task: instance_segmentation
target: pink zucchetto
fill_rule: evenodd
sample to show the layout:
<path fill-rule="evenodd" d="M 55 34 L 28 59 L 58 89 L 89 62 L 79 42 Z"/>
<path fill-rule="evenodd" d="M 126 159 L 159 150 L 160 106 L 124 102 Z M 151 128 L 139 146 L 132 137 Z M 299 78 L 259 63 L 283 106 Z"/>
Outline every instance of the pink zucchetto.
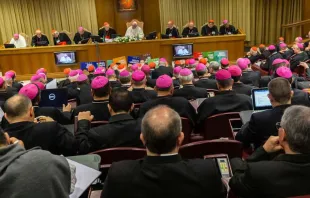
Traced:
<path fill-rule="evenodd" d="M 156 81 L 156 87 L 159 88 L 163 89 L 170 88 L 172 85 L 173 81 L 171 77 L 167 75 L 161 75 Z"/>
<path fill-rule="evenodd" d="M 19 94 L 23 95 L 27 97 L 31 100 L 32 100 L 38 95 L 39 91 L 39 89 L 37 85 L 33 84 L 28 84 L 24 86 L 20 89 Z"/>
<path fill-rule="evenodd" d="M 224 80 L 231 79 L 231 74 L 228 70 L 222 69 L 218 71 L 215 76 L 216 78 L 216 80 Z"/>
<path fill-rule="evenodd" d="M 138 82 L 140 82 L 144 80 L 145 78 L 145 73 L 143 71 L 139 70 L 135 71 L 132 73 L 132 80 Z"/>
<path fill-rule="evenodd" d="M 181 76 L 188 76 L 192 74 L 192 71 L 190 70 L 191 69 L 185 68 L 181 70 L 179 74 Z"/>
<path fill-rule="evenodd" d="M 104 87 L 109 84 L 109 82 L 107 78 L 103 76 L 97 76 L 99 77 L 95 77 L 92 81 L 91 86 L 92 89 L 99 89 Z"/>
<path fill-rule="evenodd" d="M 287 79 L 293 78 L 292 77 L 292 73 L 290 69 L 291 68 L 285 67 L 280 67 L 276 70 L 276 74 L 280 77 Z"/>

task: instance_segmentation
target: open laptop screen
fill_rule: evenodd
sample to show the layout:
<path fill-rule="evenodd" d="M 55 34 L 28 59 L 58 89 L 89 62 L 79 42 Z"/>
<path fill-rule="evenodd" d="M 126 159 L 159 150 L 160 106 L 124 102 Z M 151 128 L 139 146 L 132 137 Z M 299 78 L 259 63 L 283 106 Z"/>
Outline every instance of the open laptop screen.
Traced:
<path fill-rule="evenodd" d="M 68 92 L 66 88 L 62 88 L 64 89 L 50 89 L 42 90 L 41 94 L 41 98 L 39 106 L 42 107 L 55 107 L 57 108 L 62 107 L 63 104 L 67 105 L 68 101 Z"/>
<path fill-rule="evenodd" d="M 263 88 L 261 89 L 253 89 L 252 91 L 253 109 L 256 110 L 261 110 L 272 109 L 272 106 L 268 97 L 269 92 L 268 88 Z"/>

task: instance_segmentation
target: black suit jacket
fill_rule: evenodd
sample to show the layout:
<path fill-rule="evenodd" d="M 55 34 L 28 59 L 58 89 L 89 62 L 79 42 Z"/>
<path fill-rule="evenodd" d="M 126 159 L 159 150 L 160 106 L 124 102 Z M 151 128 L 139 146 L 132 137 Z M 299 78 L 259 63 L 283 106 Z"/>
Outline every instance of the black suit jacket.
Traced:
<path fill-rule="evenodd" d="M 84 104 L 88 104 L 92 102 L 92 97 L 91 88 L 90 84 L 86 83 L 79 85 L 79 95 L 77 99 L 77 104 L 80 105 Z"/>
<path fill-rule="evenodd" d="M 251 110 L 252 108 L 252 101 L 250 97 L 246 95 L 242 94 L 238 94 L 234 91 L 219 91 L 215 96 L 215 97 L 208 98 L 201 103 L 197 110 L 198 111 L 198 115 L 197 120 L 199 124 L 209 117 L 220 113 L 234 112 L 238 112 L 246 110 Z"/>
<path fill-rule="evenodd" d="M 251 96 L 251 90 L 255 87 L 253 87 L 249 85 L 243 84 L 242 82 L 240 83 L 234 83 L 233 86 L 233 90 L 238 94 L 244 94 L 250 96 Z"/>
<path fill-rule="evenodd" d="M 147 90 L 143 88 L 134 88 L 133 90 L 129 92 L 130 95 L 134 103 L 142 103 L 147 101 L 153 99 L 157 98 L 157 93 L 153 90 Z"/>
<path fill-rule="evenodd" d="M 262 88 L 268 87 L 268 83 L 274 78 L 271 76 L 262 76 L 259 82 L 259 87 Z"/>
<path fill-rule="evenodd" d="M 47 116 L 53 118 L 53 120 L 54 120 L 60 124 L 67 125 L 65 124 L 70 124 L 70 118 L 71 112 L 62 112 L 58 109 L 54 107 L 42 107 L 34 106 L 34 112 L 36 117 L 41 116 Z"/>
<path fill-rule="evenodd" d="M 219 34 L 221 35 L 230 34 L 228 33 L 233 34 L 237 34 L 238 33 L 233 25 L 229 25 L 228 29 L 227 27 L 226 29 L 225 25 L 221 25 L 223 26 L 220 26 Z"/>
<path fill-rule="evenodd" d="M 66 87 L 71 83 L 69 79 L 67 79 L 60 81 L 58 84 L 58 88 L 62 88 Z"/>
<path fill-rule="evenodd" d="M 201 31 L 201 35 L 204 36 L 214 36 L 219 34 L 217 26 L 214 25 L 211 29 L 208 25 L 206 25 L 202 27 Z"/>
<path fill-rule="evenodd" d="M 78 150 L 79 154 L 87 154 L 87 153 L 102 149 L 118 147 L 144 147 L 140 139 L 141 129 L 141 124 L 140 120 L 134 120 L 134 118 L 127 114 L 118 114 L 110 117 L 108 124 L 93 128 L 90 128 L 90 122 L 87 120 L 82 120 L 78 122 L 78 130 L 76 136 L 76 138 L 79 144 L 79 148 Z"/>
<path fill-rule="evenodd" d="M 31 47 L 32 46 L 47 46 L 49 45 L 49 41 L 47 37 L 48 36 L 42 35 L 41 34 L 41 38 L 38 38 L 36 35 L 32 37 Z"/>
<path fill-rule="evenodd" d="M 226 197 L 226 190 L 221 181 L 221 177 L 214 161 L 210 160 L 195 159 L 193 160 L 182 160 L 179 155 L 175 155 L 171 156 L 148 156 L 140 160 L 125 161 L 113 163 L 109 171 L 104 187 L 103 192 L 101 197 L 108 198 L 134 198 L 146 198 L 170 197 L 185 198 L 203 198 L 207 197 L 218 198 L 222 198 Z"/>
<path fill-rule="evenodd" d="M 108 121 L 110 117 L 110 114 L 107 106 L 109 101 L 108 100 L 105 100 L 101 101 L 93 101 L 92 103 L 81 105 L 75 108 L 72 114 L 72 121 L 74 121 L 74 117 L 77 116 L 78 116 L 79 112 L 90 111 L 91 113 L 94 117 L 93 121 Z"/>
<path fill-rule="evenodd" d="M 183 85 L 183 88 L 178 89 L 174 91 L 173 96 L 176 97 L 183 97 L 187 99 L 187 100 L 191 100 L 194 99 L 194 100 L 198 98 L 206 98 L 208 97 L 208 93 L 206 89 L 198 87 L 196 87 L 193 85 Z"/>
<path fill-rule="evenodd" d="M 91 33 L 86 31 L 85 31 L 83 35 L 81 35 L 77 32 L 75 35 L 73 41 L 74 39 L 75 44 L 78 44 L 80 41 L 88 39 L 91 37 Z"/>
<path fill-rule="evenodd" d="M 122 84 L 118 81 L 109 81 L 110 86 L 113 90 L 113 88 L 118 88 L 122 86 Z"/>
<path fill-rule="evenodd" d="M 253 113 L 249 122 L 242 126 L 241 130 L 238 132 L 235 138 L 239 141 L 243 143 L 245 147 L 249 147 L 253 142 L 255 148 L 257 148 L 261 146 L 270 136 L 277 136 L 278 132 L 276 128 L 276 123 L 281 121 L 282 116 L 286 108 L 290 106 L 291 105 L 282 105 L 272 109 L 260 112 L 254 113 Z"/>
<path fill-rule="evenodd" d="M 183 37 L 186 37 L 190 34 L 197 34 L 197 36 L 199 36 L 198 29 L 195 27 L 194 26 L 192 30 L 189 29 L 189 27 L 187 27 L 183 29 L 182 34 Z"/>
<path fill-rule="evenodd" d="M 58 45 L 59 42 L 66 42 L 67 45 L 71 45 L 72 43 L 71 39 L 70 39 L 66 33 L 59 33 L 59 36 L 57 38 L 53 37 L 53 39 L 54 45 Z"/>
<path fill-rule="evenodd" d="M 160 76 L 165 74 L 171 77 L 173 77 L 173 71 L 171 67 L 161 66 L 158 67 L 158 68 L 153 71 L 152 76 L 153 79 L 157 79 Z"/>
<path fill-rule="evenodd" d="M 179 38 L 180 37 L 178 29 L 175 27 L 171 28 L 173 29 L 167 28 L 165 33 L 170 37 Z"/>
<path fill-rule="evenodd" d="M 101 37 L 107 37 L 111 38 L 112 34 L 117 34 L 115 30 L 111 28 L 110 27 L 108 31 L 105 30 L 105 28 L 101 28 L 100 30 L 99 28 L 98 35 Z"/>
<path fill-rule="evenodd" d="M 279 58 L 281 59 L 283 58 L 281 54 L 277 52 L 275 52 L 268 57 L 267 58 L 266 63 L 263 65 L 261 65 L 261 69 L 262 69 L 269 72 L 269 75 L 272 68 L 272 64 L 274 60 Z"/>
<path fill-rule="evenodd" d="M 158 105 L 166 105 L 171 108 L 178 112 L 181 117 L 183 117 L 187 118 L 193 122 L 191 123 L 195 123 L 196 117 L 196 111 L 193 106 L 189 103 L 189 101 L 182 97 L 177 97 L 166 96 L 162 97 L 159 97 L 155 99 L 148 101 L 142 104 L 140 108 L 140 112 L 139 116 L 141 119 L 145 115 L 147 111 Z"/>
<path fill-rule="evenodd" d="M 299 63 L 309 59 L 308 55 L 306 54 L 308 53 L 303 52 L 299 54 L 295 54 L 291 56 L 290 61 L 290 68 L 293 73 L 294 71 L 297 67 L 298 67 Z"/>
<path fill-rule="evenodd" d="M 216 80 L 207 78 L 200 78 L 198 81 L 194 82 L 194 85 L 197 87 L 199 87 L 207 89 L 213 89 L 217 90 L 218 88 L 216 82 Z"/>
<path fill-rule="evenodd" d="M 310 173 L 310 154 L 298 154 L 294 155 L 284 154 L 279 155 L 272 160 L 269 160 L 272 154 L 267 154 L 265 150 L 260 146 L 247 160 L 247 162 L 244 162 L 240 159 L 233 159 L 231 162 L 234 176 L 230 180 L 229 185 L 233 193 L 237 196 L 248 198 L 284 198 L 305 195 L 309 195 L 310 193 L 309 183 Z"/>
<path fill-rule="evenodd" d="M 76 155 L 76 143 L 73 134 L 61 125 L 56 122 L 52 122 L 40 123 L 37 124 L 32 122 L 21 122 L 17 123 L 11 124 L 6 129 L 10 137 L 14 137 L 23 141 L 26 149 L 27 150 L 37 146 L 40 146 L 43 150 L 47 150 L 56 155 L 62 154 L 68 156 Z"/>
<path fill-rule="evenodd" d="M 259 83 L 261 78 L 261 75 L 259 71 L 258 71 L 247 70 L 242 72 L 242 77 L 241 75 L 240 81 L 245 84 L 250 85 L 257 87 L 259 87 Z"/>
<path fill-rule="evenodd" d="M 282 53 L 281 54 L 284 59 L 289 60 L 290 60 L 290 57 L 295 53 L 290 49 L 286 51 L 285 51 Z"/>
<path fill-rule="evenodd" d="M 77 99 L 80 93 L 80 89 L 79 91 L 78 86 L 76 82 L 69 82 L 71 83 L 66 86 L 68 91 L 68 99 Z"/>
<path fill-rule="evenodd" d="M 24 86 L 20 83 L 15 81 L 12 83 L 12 87 L 16 88 L 19 93 L 19 90 Z"/>
<path fill-rule="evenodd" d="M 152 87 L 153 89 L 156 85 L 156 79 L 152 79 L 149 77 L 147 77 L 147 82 L 146 83 L 147 87 Z"/>
<path fill-rule="evenodd" d="M 302 105 L 310 107 L 310 98 L 309 98 L 310 96 L 308 92 L 305 92 L 301 90 L 297 89 L 293 89 L 294 94 L 292 98 L 292 105 Z"/>
<path fill-rule="evenodd" d="M 244 56 L 250 60 L 251 64 L 253 64 L 258 61 L 261 57 L 260 54 L 255 55 L 257 56 L 250 55 L 252 56 Z"/>

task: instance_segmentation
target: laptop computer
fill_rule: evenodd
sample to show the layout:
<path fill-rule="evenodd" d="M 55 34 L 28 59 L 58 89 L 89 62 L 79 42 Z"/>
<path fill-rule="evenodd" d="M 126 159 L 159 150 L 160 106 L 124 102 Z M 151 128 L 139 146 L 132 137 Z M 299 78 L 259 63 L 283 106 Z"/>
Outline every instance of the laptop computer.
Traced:
<path fill-rule="evenodd" d="M 256 89 L 252 89 L 252 100 L 253 110 L 243 111 L 240 112 L 240 117 L 243 124 L 247 123 L 250 120 L 252 113 L 256 113 L 262 111 L 270 109 L 272 109 L 272 106 L 268 97 L 269 92 L 268 88 L 258 88 Z"/>
<path fill-rule="evenodd" d="M 68 90 L 65 88 L 61 88 L 63 89 L 50 89 L 42 90 L 41 95 L 41 100 L 39 106 L 42 107 L 51 107 L 62 108 L 63 104 L 67 105 L 68 101 Z"/>
<path fill-rule="evenodd" d="M 15 48 L 15 45 L 13 44 L 4 44 L 4 47 L 7 48 Z"/>
<path fill-rule="evenodd" d="M 91 36 L 92 42 L 96 43 L 95 42 L 99 43 L 103 43 L 104 42 L 103 38 L 100 38 L 102 37 L 95 35 L 93 35 Z"/>

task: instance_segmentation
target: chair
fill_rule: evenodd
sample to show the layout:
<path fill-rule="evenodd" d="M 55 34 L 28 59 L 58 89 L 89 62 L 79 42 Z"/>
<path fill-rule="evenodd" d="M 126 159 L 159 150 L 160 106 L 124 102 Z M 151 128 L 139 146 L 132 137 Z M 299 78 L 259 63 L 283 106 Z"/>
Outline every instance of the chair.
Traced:
<path fill-rule="evenodd" d="M 136 19 L 134 19 L 131 21 L 126 23 L 127 28 L 129 28 L 132 24 L 135 20 L 136 21 L 138 26 L 143 30 L 144 28 L 144 22 L 140 21 Z"/>
<path fill-rule="evenodd" d="M 69 99 L 68 102 L 69 105 L 70 103 L 71 107 L 72 108 L 76 108 L 77 106 L 77 100 L 75 99 Z"/>
<path fill-rule="evenodd" d="M 208 118 L 202 123 L 199 126 L 196 133 L 202 134 L 203 135 L 205 140 L 209 140 L 223 138 L 233 139 L 234 141 L 234 135 L 231 130 L 231 125 L 230 127 L 229 119 L 235 119 L 240 118 L 239 112 L 228 112 L 230 113 L 225 113 L 214 115 Z"/>
<path fill-rule="evenodd" d="M 72 42 L 73 38 L 73 34 L 70 32 L 66 30 L 64 30 L 59 33 L 64 33 L 69 37 Z"/>
<path fill-rule="evenodd" d="M 140 159 L 146 156 L 146 150 L 141 148 L 125 147 L 121 147 L 117 148 L 113 148 L 105 149 L 93 152 L 90 154 L 96 154 L 100 156 L 101 158 L 101 162 L 100 166 L 102 169 L 105 168 L 109 168 L 113 162 L 116 162 L 124 160 L 135 160 Z"/>
<path fill-rule="evenodd" d="M 31 43 L 30 38 L 27 34 L 23 33 L 19 33 L 20 35 L 24 37 L 26 42 L 26 46 L 29 47 L 30 45 L 30 41 Z"/>
<path fill-rule="evenodd" d="M 182 131 L 184 134 L 184 139 L 182 144 L 184 145 L 185 144 L 192 142 L 192 138 L 191 140 L 193 129 L 194 131 L 194 127 L 191 121 L 187 118 L 181 117 L 182 125 Z"/>
<path fill-rule="evenodd" d="M 203 140 L 205 141 L 200 141 L 191 143 L 181 146 L 179 152 L 182 157 L 187 159 L 202 158 L 207 155 L 222 154 L 226 154 L 231 158 L 238 157 L 242 158 L 242 143 L 238 141 L 234 140 Z"/>

